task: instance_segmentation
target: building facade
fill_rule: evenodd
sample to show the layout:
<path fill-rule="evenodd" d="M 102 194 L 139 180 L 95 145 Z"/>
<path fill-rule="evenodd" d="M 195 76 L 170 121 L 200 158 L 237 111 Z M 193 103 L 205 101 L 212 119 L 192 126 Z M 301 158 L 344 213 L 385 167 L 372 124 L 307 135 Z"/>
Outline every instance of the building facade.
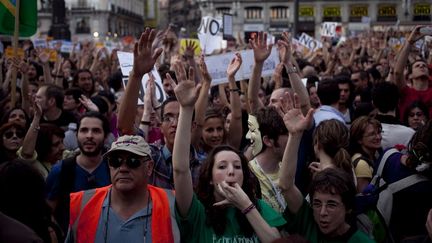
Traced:
<path fill-rule="evenodd" d="M 353 0 L 349 1 L 305 1 L 301 0 L 299 3 L 299 10 L 298 12 L 299 20 L 297 28 L 299 33 L 305 32 L 312 36 L 319 37 L 321 22 L 341 22 L 345 32 L 350 33 L 350 32 L 363 30 L 369 28 L 379 28 L 383 26 L 394 26 L 398 25 L 402 28 L 407 28 L 419 24 L 430 24 L 432 3 L 430 0 L 389 0 L 383 1 L 373 0 L 357 1 Z M 199 2 L 202 16 L 209 16 L 218 17 L 225 13 L 233 15 L 233 32 L 248 40 L 251 33 L 259 31 L 267 31 L 276 36 L 280 35 L 284 31 L 290 30 L 294 21 L 294 0 L 286 1 L 277 0 L 263 1 L 257 0 L 237 1 L 215 0 L 200 0 Z"/>
<path fill-rule="evenodd" d="M 66 14 L 66 22 L 69 26 L 72 36 L 85 37 L 97 36 L 102 37 L 113 37 L 130 35 L 137 36 L 143 31 L 144 25 L 144 0 L 65 0 Z M 52 23 L 52 6 L 49 1 L 45 1 L 38 4 L 38 35 L 43 36 L 48 35 L 49 30 Z"/>

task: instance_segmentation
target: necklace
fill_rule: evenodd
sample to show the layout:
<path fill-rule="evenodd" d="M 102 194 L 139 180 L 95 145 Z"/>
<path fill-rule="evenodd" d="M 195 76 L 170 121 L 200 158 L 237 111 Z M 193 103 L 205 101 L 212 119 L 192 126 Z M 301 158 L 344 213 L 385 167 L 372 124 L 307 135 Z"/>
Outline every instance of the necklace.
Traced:
<path fill-rule="evenodd" d="M 104 243 L 107 243 L 109 220 L 111 204 L 111 190 L 113 189 L 110 189 L 108 193 L 108 203 L 107 214 L 105 223 L 104 228 Z M 148 223 L 148 218 L 151 217 L 152 213 L 151 211 L 150 213 L 150 193 L 148 196 L 146 213 L 144 216 L 144 227 L 143 242 L 146 243 L 146 237 L 148 229 L 147 225 Z"/>

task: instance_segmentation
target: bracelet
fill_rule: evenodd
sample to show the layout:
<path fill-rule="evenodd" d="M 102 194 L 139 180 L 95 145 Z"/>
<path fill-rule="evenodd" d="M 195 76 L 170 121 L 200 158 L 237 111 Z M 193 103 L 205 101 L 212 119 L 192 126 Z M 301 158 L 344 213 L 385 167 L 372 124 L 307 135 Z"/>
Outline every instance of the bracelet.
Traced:
<path fill-rule="evenodd" d="M 245 215 L 247 214 L 252 210 L 256 208 L 256 207 L 252 202 L 248 207 L 243 210 L 242 209 L 242 213 Z"/>
<path fill-rule="evenodd" d="M 149 126 L 151 123 L 150 121 L 141 121 L 140 124 Z"/>
<path fill-rule="evenodd" d="M 240 91 L 242 91 L 238 88 L 234 89 L 229 89 L 229 92 L 238 92 L 240 95 Z"/>
<path fill-rule="evenodd" d="M 33 127 L 33 125 L 34 124 L 29 125 L 34 128 L 33 129 L 34 132 L 38 132 L 40 130 L 40 126 L 38 125 L 37 127 Z"/>

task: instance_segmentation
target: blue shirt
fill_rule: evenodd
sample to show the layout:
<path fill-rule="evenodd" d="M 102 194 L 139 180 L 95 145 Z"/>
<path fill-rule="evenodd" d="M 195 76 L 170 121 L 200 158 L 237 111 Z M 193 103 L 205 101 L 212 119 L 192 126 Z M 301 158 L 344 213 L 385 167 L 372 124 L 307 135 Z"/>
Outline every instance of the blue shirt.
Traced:
<path fill-rule="evenodd" d="M 84 190 L 106 186 L 111 184 L 109 170 L 108 165 L 106 161 L 102 161 L 96 169 L 90 173 L 77 164 L 75 166 L 75 176 L 72 191 L 70 192 L 76 192 Z M 53 166 L 47 178 L 47 187 L 48 199 L 52 200 L 57 199 L 60 191 L 60 177 L 63 160 L 61 160 Z"/>
<path fill-rule="evenodd" d="M 342 122 L 344 124 L 346 124 L 344 117 L 344 115 L 339 111 L 333 107 L 325 105 L 320 106 L 317 111 L 313 115 L 315 123 L 315 127 L 316 126 L 320 125 L 318 124 L 325 120 L 335 119 Z"/>

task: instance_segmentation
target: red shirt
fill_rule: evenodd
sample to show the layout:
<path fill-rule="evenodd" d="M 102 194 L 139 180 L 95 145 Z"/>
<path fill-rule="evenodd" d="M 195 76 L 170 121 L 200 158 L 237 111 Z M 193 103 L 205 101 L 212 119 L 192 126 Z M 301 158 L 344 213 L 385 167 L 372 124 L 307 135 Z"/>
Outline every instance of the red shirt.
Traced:
<path fill-rule="evenodd" d="M 401 97 L 399 103 L 399 112 L 401 121 L 403 121 L 405 110 L 415 101 L 420 101 L 424 103 L 429 109 L 429 117 L 432 117 L 432 89 L 431 87 L 424 91 L 419 91 L 407 86 L 405 86 L 401 91 Z"/>

